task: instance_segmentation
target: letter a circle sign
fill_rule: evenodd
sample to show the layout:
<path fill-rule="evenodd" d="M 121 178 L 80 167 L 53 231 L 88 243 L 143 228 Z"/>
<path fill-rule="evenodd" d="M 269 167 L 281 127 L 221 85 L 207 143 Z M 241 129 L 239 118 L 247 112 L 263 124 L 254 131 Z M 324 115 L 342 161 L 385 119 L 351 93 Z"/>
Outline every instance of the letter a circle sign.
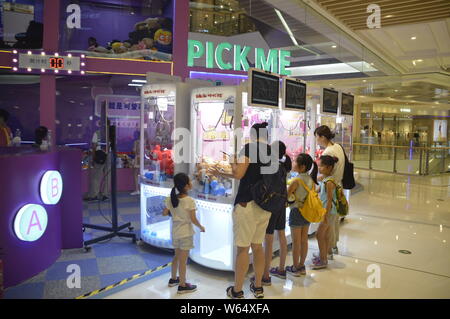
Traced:
<path fill-rule="evenodd" d="M 40 192 L 41 198 L 44 204 L 50 205 L 54 205 L 58 203 L 60 199 L 62 194 L 63 186 L 62 178 L 59 172 L 55 170 L 46 171 L 41 180 L 40 187 Z"/>
<path fill-rule="evenodd" d="M 48 221 L 48 216 L 46 211 L 44 207 L 40 205 L 34 204 L 27 204 L 22 207 L 17 214 L 14 221 L 14 230 L 16 235 L 20 240 L 32 242 L 38 240 L 44 233 L 47 227 Z"/>

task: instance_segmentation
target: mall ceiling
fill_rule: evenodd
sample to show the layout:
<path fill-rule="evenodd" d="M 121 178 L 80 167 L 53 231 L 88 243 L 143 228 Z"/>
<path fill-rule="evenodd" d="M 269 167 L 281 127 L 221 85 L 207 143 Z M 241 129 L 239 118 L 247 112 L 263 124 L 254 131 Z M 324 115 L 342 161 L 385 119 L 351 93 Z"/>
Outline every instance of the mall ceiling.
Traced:
<path fill-rule="evenodd" d="M 346 25 L 353 30 L 367 29 L 366 21 L 368 16 L 367 9 L 368 5 L 373 4 L 379 5 L 381 9 L 382 19 L 382 27 L 396 25 L 407 24 L 444 19 L 450 16 L 450 1 L 446 0 L 379 0 L 375 1 L 371 0 L 313 0 Z"/>

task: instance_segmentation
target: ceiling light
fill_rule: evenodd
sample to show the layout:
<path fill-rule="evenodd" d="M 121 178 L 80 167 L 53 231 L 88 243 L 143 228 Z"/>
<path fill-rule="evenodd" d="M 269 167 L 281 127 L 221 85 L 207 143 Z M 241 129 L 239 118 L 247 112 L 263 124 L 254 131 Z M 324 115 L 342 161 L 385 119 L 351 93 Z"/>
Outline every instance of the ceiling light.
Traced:
<path fill-rule="evenodd" d="M 146 80 L 134 79 L 131 81 L 134 83 L 147 83 L 147 81 Z"/>
<path fill-rule="evenodd" d="M 389 18 L 394 17 L 394 15 L 386 15 L 385 18 Z"/>
<path fill-rule="evenodd" d="M 415 61 L 419 62 L 423 62 L 423 60 L 421 59 L 419 59 Z"/>
<path fill-rule="evenodd" d="M 396 90 L 393 91 L 398 92 L 397 88 Z"/>
<path fill-rule="evenodd" d="M 337 48 L 337 46 L 335 45 L 333 45 L 332 48 Z"/>
<path fill-rule="evenodd" d="M 416 37 L 414 35 L 412 38 L 411 36 L 411 40 L 416 40 Z"/>
<path fill-rule="evenodd" d="M 366 80 L 363 80 L 363 82 L 366 82 Z"/>

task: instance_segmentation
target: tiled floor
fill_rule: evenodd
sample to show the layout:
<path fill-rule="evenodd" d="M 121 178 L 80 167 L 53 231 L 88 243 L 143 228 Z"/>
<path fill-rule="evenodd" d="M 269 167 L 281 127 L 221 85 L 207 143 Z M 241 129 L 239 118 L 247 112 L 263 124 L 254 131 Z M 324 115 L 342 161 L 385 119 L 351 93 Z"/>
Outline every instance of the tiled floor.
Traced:
<path fill-rule="evenodd" d="M 45 271 L 17 286 L 9 288 L 5 291 L 5 298 L 74 298 L 117 282 L 134 275 L 167 263 L 173 258 L 170 252 L 157 249 L 142 243 L 132 244 L 130 239 L 115 238 L 92 246 L 92 250 L 86 253 L 84 249 L 64 250 L 55 264 Z M 139 196 L 130 196 L 126 193 L 118 195 L 119 225 L 131 221 L 135 233 L 139 235 L 140 221 Z M 100 213 L 98 203 L 85 203 L 83 215 L 84 223 L 106 226 L 111 226 L 105 218 Z M 81 288 L 68 289 L 67 280 L 69 274 L 66 267 L 72 264 L 80 265 L 81 275 Z M 83 238 L 87 240 L 101 236 L 105 232 L 87 229 Z M 99 205 L 103 214 L 107 219 L 111 218 L 110 202 L 104 202 Z"/>
<path fill-rule="evenodd" d="M 340 253 L 330 264 L 329 269 L 316 271 L 308 269 L 307 275 L 299 278 L 289 276 L 285 281 L 274 277 L 272 286 L 265 288 L 266 298 L 450 298 L 450 174 L 437 177 L 412 177 L 358 170 L 358 179 L 365 189 L 351 197 L 351 212 L 342 225 L 339 246 Z M 233 273 L 212 270 L 191 262 L 188 266 L 188 280 L 198 285 L 198 291 L 192 294 L 176 295 L 176 288 L 167 288 L 167 281 L 170 275 L 165 274 L 112 294 L 108 298 L 225 298 L 225 288 L 233 283 Z M 313 252 L 317 252 L 317 244 L 315 239 L 310 239 L 309 258 Z M 244 290 L 246 298 L 252 298 L 247 281 Z M 291 263 L 292 258 L 290 250 L 286 265 Z M 376 282 L 380 284 L 380 288 L 369 288 Z M 279 258 L 273 258 L 272 265 L 276 266 Z M 402 254 L 399 250 L 408 250 L 412 254 Z M 378 281 L 374 281 L 375 274 L 379 274 Z M 248 278 L 252 275 L 251 269 Z"/>

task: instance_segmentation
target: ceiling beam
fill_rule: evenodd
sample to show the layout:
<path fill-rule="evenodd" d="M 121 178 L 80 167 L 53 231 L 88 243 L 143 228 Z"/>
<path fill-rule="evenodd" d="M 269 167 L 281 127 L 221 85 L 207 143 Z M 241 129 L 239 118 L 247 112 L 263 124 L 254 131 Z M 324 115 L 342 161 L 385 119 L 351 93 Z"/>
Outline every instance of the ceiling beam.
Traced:
<path fill-rule="evenodd" d="M 450 16 L 450 3 L 438 8 L 431 10 L 423 11 L 423 9 L 418 9 L 402 13 L 390 18 L 381 18 L 381 24 L 387 20 L 389 20 L 389 22 L 407 18 L 421 16 L 436 16 L 445 18 Z M 365 24 L 368 16 L 367 14 L 362 14 L 360 15 L 355 15 L 348 18 L 338 17 L 338 18 L 345 23 L 362 20 Z"/>
<path fill-rule="evenodd" d="M 381 7 L 381 13 L 382 17 L 387 15 L 402 16 L 411 12 L 415 12 L 419 10 L 424 13 L 431 11 L 437 11 L 435 10 L 440 9 L 445 13 L 450 16 L 449 11 L 443 11 L 450 6 L 450 3 L 441 3 L 428 7 L 425 11 L 424 8 L 423 3 L 421 4 L 416 4 L 413 6 L 406 8 L 407 7 L 393 8 L 387 8 Z M 340 19 L 348 17 L 359 16 L 363 16 L 367 17 L 369 14 L 364 9 L 360 10 L 354 8 L 351 12 L 347 11 L 341 14 L 335 11 L 330 11 Z"/>
<path fill-rule="evenodd" d="M 441 17 L 432 17 L 434 18 L 428 17 L 418 17 L 411 20 L 412 19 L 399 20 L 391 22 L 382 22 L 382 26 L 391 26 L 403 24 L 415 24 L 419 22 L 425 22 L 440 21 L 445 18 Z M 355 30 L 358 30 L 367 29 L 367 25 L 364 23 L 355 23 L 351 24 L 347 24 L 347 26 Z"/>
<path fill-rule="evenodd" d="M 389 1 L 388 3 L 384 4 L 377 1 L 373 1 L 380 6 L 381 12 L 383 15 L 386 10 L 390 9 L 397 10 L 406 10 L 407 8 L 414 7 L 418 5 L 425 9 L 425 4 L 427 8 L 434 7 L 432 6 L 437 5 L 446 4 L 446 1 L 438 0 L 430 0 L 426 2 L 426 4 L 422 1 L 418 0 L 414 0 L 406 2 L 398 1 L 392 2 L 394 1 Z M 328 7 L 327 10 L 334 13 L 348 13 L 350 8 L 350 13 L 354 11 L 366 11 L 367 7 L 370 3 L 362 4 L 358 3 L 348 7 L 344 7 L 340 6 L 333 8 Z"/>

